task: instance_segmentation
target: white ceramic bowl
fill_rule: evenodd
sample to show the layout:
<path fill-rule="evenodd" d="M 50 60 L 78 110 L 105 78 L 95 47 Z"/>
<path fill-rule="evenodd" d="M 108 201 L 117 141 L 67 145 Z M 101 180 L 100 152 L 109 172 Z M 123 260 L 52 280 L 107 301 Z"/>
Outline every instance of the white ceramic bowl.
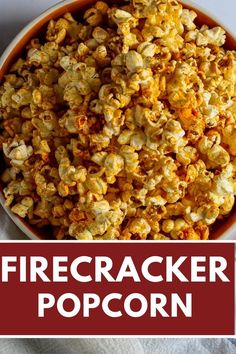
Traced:
<path fill-rule="evenodd" d="M 9 67 L 17 57 L 30 39 L 36 35 L 40 30 L 50 19 L 59 17 L 66 12 L 78 12 L 85 7 L 86 7 L 96 2 L 93 0 L 65 0 L 53 6 L 44 12 L 25 27 L 19 33 L 8 46 L 0 58 L 0 80 L 7 71 Z M 229 28 L 222 24 L 220 20 L 196 4 L 189 1 L 183 1 L 182 2 L 184 6 L 194 9 L 198 14 L 200 19 L 200 23 L 205 23 L 211 26 L 217 24 L 223 27 L 228 32 L 227 45 L 228 47 L 236 50 L 236 38 Z M 44 230 L 40 230 L 33 227 L 24 220 L 12 213 L 10 209 L 4 205 L 5 199 L 2 192 L 2 188 L 0 188 L 0 202 L 6 212 L 17 226 L 31 239 L 42 239 L 49 238 L 50 234 L 46 235 Z M 231 215 L 223 222 L 217 226 L 213 232 L 213 237 L 222 240 L 236 240 L 236 206 Z"/>

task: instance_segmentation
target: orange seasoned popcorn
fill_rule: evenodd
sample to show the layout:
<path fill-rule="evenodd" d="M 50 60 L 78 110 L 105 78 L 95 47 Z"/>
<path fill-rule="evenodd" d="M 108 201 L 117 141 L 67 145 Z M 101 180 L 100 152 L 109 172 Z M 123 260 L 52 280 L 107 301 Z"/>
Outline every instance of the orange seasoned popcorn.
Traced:
<path fill-rule="evenodd" d="M 124 6 L 108 5 L 100 0 L 84 12 L 83 20 L 79 21 L 68 13 L 58 19 L 49 22 L 44 40 L 34 39 L 28 44 L 26 56 L 18 59 L 6 75 L 0 87 L 1 144 L 6 162 L 6 169 L 2 173 L 6 203 L 12 211 L 32 224 L 40 227 L 51 225 L 56 239 L 101 240 L 117 239 L 126 240 L 162 240 L 169 239 L 208 240 L 210 229 L 217 219 L 227 216 L 233 208 L 236 191 L 236 90 L 236 52 L 224 49 L 225 33 L 221 27 L 209 28 L 205 25 L 198 27 L 194 22 L 197 16 L 195 12 L 184 8 L 177 0 L 131 0 Z"/>

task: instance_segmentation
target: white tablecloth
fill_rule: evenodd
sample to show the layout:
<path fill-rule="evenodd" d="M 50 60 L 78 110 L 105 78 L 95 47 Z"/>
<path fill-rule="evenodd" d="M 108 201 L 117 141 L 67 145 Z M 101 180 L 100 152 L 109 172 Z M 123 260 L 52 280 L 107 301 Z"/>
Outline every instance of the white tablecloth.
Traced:
<path fill-rule="evenodd" d="M 236 348 L 229 340 L 223 339 L 114 339 L 111 338 L 107 339 L 2 339 L 0 343 L 0 354 L 68 354 L 150 354 L 232 354 L 236 354 Z"/>
<path fill-rule="evenodd" d="M 5 354 L 11 354 L 15 353 L 22 354 L 30 354 L 37 353 L 50 354 L 54 353 L 61 354 L 79 353 L 84 354 L 161 354 L 236 354 L 236 349 L 234 345 L 226 339 L 111 339 L 0 339 L 0 353 Z M 58 1 L 54 0 L 0 0 L 0 52 L 4 49 L 11 39 L 24 25 L 41 12 Z M 208 9 L 230 27 L 236 34 L 236 23 L 235 19 L 236 7 L 236 0 L 196 0 L 195 2 Z M 0 238 L 5 239 L 27 239 L 25 235 L 12 223 L 0 206 Z"/>

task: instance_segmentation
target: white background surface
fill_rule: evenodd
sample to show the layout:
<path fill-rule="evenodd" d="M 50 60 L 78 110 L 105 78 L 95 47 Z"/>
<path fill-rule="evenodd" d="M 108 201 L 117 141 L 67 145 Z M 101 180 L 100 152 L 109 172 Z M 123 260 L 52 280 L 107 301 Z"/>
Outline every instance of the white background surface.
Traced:
<path fill-rule="evenodd" d="M 25 24 L 34 18 L 46 9 L 60 1 L 57 0 L 0 0 L 0 54 L 4 48 Z M 208 10 L 213 14 L 219 18 L 223 24 L 227 25 L 236 36 L 236 0 L 195 0 L 194 2 L 199 5 Z"/>

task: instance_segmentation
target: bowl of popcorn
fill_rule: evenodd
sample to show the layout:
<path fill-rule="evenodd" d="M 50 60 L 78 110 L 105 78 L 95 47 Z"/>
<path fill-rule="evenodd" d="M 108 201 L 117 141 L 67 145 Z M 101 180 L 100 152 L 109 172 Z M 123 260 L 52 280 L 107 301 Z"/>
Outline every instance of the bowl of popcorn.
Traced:
<path fill-rule="evenodd" d="M 88 240 L 184 240 L 233 239 L 235 227 L 236 161 L 236 47 L 233 37 L 198 8 L 190 8 L 175 0 L 130 0 L 119 4 L 89 1 L 69 1 L 57 4 L 28 25 L 7 48 L 0 61 L 0 122 L 1 178 L 0 199 L 5 210 L 19 227 L 31 238 L 42 238 Z"/>

